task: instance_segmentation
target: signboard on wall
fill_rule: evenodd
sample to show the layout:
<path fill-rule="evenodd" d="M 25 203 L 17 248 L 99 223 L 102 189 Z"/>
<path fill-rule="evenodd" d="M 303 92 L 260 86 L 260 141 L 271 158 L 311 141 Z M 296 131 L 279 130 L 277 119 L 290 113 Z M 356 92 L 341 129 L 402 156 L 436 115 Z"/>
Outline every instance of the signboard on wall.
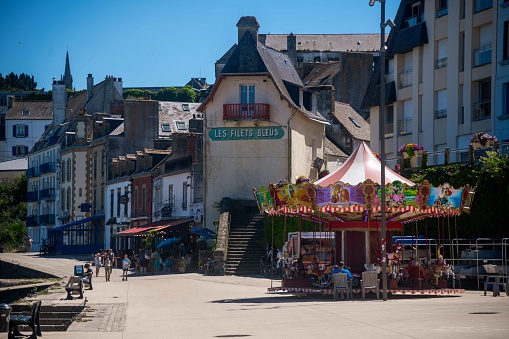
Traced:
<path fill-rule="evenodd" d="M 249 140 L 272 139 L 281 139 L 284 135 L 284 131 L 282 127 L 278 126 L 271 126 L 269 127 L 257 127 L 235 128 L 212 128 L 209 133 L 210 138 L 215 141 L 226 140 Z"/>

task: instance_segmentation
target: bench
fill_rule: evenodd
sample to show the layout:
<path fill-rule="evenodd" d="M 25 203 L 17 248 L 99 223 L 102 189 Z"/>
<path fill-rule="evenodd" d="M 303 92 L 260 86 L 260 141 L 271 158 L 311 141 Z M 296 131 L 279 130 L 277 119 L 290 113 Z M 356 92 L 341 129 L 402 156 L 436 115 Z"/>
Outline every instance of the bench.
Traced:
<path fill-rule="evenodd" d="M 67 294 L 66 300 L 72 300 L 74 299 L 72 295 L 73 292 L 78 292 L 79 294 L 78 299 L 83 299 L 83 288 L 84 284 L 83 283 L 83 279 L 77 277 L 77 280 L 73 282 L 67 284 L 65 287 Z"/>
<path fill-rule="evenodd" d="M 18 329 L 18 325 L 25 325 L 31 327 L 32 333 L 28 338 L 37 338 L 37 336 L 42 336 L 40 324 L 40 320 L 39 316 L 42 302 L 40 300 L 33 303 L 30 315 L 11 315 L 10 317 L 9 326 L 8 339 L 14 339 L 17 337 L 22 336 Z"/>

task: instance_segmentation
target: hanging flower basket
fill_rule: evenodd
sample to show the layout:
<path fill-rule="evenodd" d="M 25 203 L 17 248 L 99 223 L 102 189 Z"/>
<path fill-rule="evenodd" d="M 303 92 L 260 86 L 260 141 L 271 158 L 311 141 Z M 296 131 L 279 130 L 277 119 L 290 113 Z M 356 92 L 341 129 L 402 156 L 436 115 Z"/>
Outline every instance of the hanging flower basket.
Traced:
<path fill-rule="evenodd" d="M 318 179 L 320 179 L 330 174 L 330 171 L 326 169 L 324 170 L 322 170 L 318 175 Z"/>
<path fill-rule="evenodd" d="M 477 132 L 470 138 L 470 142 L 474 149 L 476 149 L 488 147 L 492 147 L 497 140 L 497 138 L 486 133 L 482 132 Z"/>
<path fill-rule="evenodd" d="M 402 155 L 404 159 L 410 159 L 419 155 L 423 155 L 422 154 L 424 147 L 413 143 L 409 143 L 402 146 L 398 149 L 398 153 Z"/>

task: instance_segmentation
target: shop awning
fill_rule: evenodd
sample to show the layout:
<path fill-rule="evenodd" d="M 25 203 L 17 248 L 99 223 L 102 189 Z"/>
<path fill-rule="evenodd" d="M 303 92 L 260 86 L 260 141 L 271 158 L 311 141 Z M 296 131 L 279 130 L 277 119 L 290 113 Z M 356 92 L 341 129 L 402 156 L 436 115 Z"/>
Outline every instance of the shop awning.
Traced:
<path fill-rule="evenodd" d="M 170 219 L 168 220 L 163 220 L 155 222 L 141 226 L 125 230 L 112 235 L 113 236 L 130 236 L 139 235 L 146 232 L 151 231 L 160 231 L 166 228 L 172 227 L 183 224 L 193 222 L 195 219 Z"/>
<path fill-rule="evenodd" d="M 58 226 L 48 230 L 50 232 L 56 231 L 60 231 L 70 227 L 73 226 L 77 225 L 82 224 L 96 220 L 105 218 L 104 217 L 104 215 L 97 215 L 95 216 L 78 220 L 62 225 Z"/>

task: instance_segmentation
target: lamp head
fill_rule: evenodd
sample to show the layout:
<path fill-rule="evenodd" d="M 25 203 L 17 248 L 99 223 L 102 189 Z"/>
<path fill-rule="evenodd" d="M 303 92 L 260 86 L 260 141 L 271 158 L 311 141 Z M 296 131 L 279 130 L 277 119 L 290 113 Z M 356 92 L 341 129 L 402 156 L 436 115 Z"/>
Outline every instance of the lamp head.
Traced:
<path fill-rule="evenodd" d="M 395 27 L 395 26 L 394 22 L 390 19 L 389 18 L 386 22 L 386 26 L 387 24 L 391 29 Z"/>
<path fill-rule="evenodd" d="M 370 0 L 369 2 L 369 6 L 374 6 L 376 0 Z"/>

